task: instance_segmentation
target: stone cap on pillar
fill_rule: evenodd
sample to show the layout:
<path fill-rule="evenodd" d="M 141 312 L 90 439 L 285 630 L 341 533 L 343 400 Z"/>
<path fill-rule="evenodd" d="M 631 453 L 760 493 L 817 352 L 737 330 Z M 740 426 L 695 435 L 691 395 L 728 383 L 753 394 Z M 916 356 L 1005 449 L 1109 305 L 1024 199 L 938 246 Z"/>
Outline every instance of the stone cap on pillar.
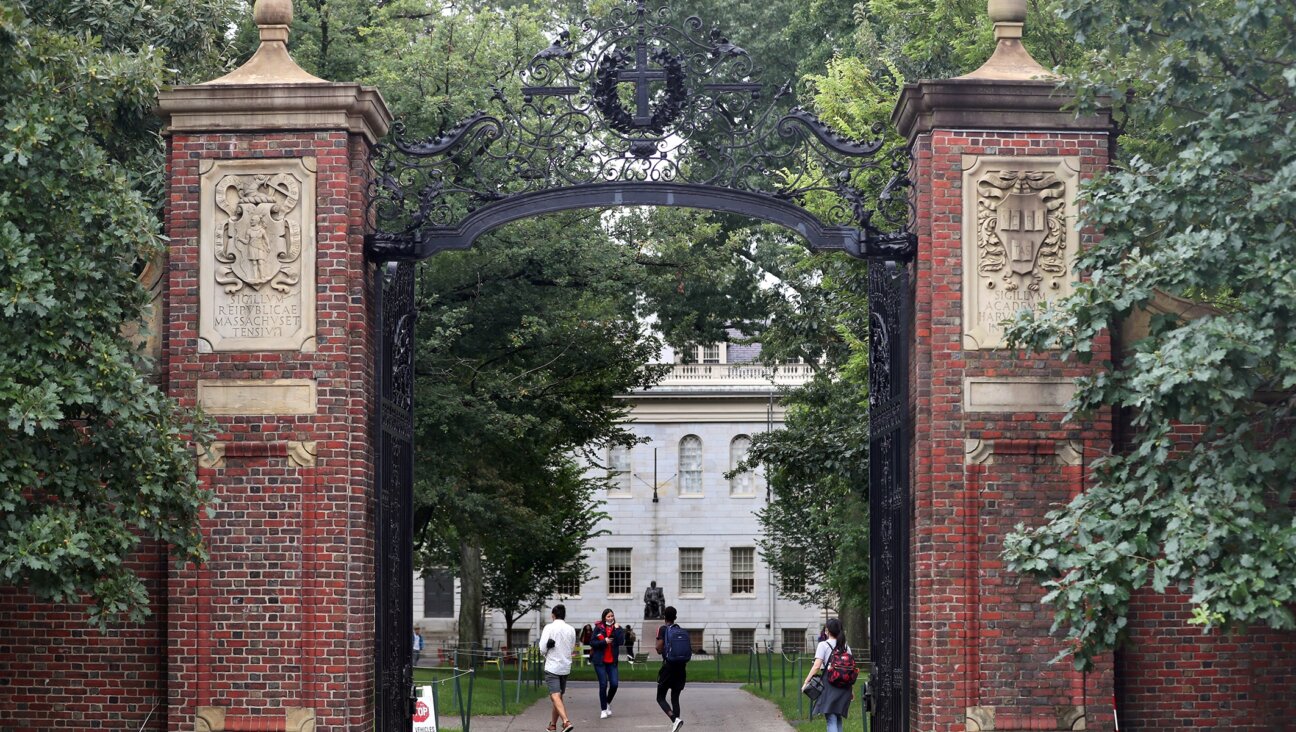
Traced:
<path fill-rule="evenodd" d="M 1040 65 L 1021 42 L 1026 19 L 1027 0 L 988 0 L 989 16 L 995 24 L 996 48 L 990 59 L 974 72 L 952 79 L 923 81 L 905 86 L 891 119 L 901 134 L 911 141 L 934 128 L 957 129 L 1111 131 L 1110 114 L 1105 111 L 1088 115 L 1079 115 L 1066 108 L 1074 99 L 1059 86 L 1063 79 Z"/>
<path fill-rule="evenodd" d="M 159 113 L 166 121 L 164 133 L 347 129 L 351 133 L 363 135 L 370 144 L 385 136 L 391 124 L 392 116 L 380 94 L 375 88 L 352 83 L 336 83 L 323 80 L 303 70 L 289 54 L 287 45 L 293 14 L 292 0 L 256 0 L 254 15 L 262 39 L 258 50 L 245 64 L 223 77 L 198 85 L 167 88 L 159 94 Z"/>

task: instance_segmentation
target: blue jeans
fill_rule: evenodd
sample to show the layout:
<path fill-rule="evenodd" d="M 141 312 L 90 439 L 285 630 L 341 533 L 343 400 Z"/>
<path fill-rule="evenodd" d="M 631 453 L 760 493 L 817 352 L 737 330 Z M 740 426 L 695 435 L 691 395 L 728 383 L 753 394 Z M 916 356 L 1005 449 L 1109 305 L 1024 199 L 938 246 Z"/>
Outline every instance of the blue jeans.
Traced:
<path fill-rule="evenodd" d="M 827 726 L 827 732 L 842 732 L 843 726 L 843 717 L 835 714 L 826 714 L 825 718 Z"/>
<path fill-rule="evenodd" d="M 599 683 L 599 698 L 601 710 L 606 710 L 616 694 L 619 684 L 619 670 L 617 664 L 609 664 L 595 663 L 594 667 Z"/>

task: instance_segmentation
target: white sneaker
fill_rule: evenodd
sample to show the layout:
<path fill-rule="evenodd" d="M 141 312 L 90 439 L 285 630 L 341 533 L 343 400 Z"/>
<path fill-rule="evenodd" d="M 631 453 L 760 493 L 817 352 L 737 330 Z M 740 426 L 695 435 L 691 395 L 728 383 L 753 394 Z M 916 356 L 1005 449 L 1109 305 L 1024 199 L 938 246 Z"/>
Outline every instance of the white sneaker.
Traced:
<path fill-rule="evenodd" d="M 607 717 L 611 717 L 612 716 L 612 712 L 611 708 L 609 703 L 609 705 L 605 711 L 605 713 Z"/>
<path fill-rule="evenodd" d="M 605 719 L 609 717 L 611 713 L 607 710 L 605 709 L 601 711 L 600 716 L 601 719 Z"/>
<path fill-rule="evenodd" d="M 683 725 L 685 721 L 681 717 L 675 719 L 673 723 L 671 728 L 671 732 L 678 732 Z"/>

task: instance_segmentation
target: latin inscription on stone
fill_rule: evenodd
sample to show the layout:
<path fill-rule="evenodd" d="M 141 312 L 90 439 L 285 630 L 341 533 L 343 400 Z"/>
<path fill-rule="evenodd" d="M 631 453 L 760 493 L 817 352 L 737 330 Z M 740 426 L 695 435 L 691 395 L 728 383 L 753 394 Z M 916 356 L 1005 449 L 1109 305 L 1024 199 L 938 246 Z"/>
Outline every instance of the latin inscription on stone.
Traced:
<path fill-rule="evenodd" d="M 964 347 L 969 350 L 1004 348 L 1004 322 L 1021 309 L 1030 309 L 1071 292 L 1072 264 L 1078 247 L 1075 202 L 1078 162 L 1073 158 L 964 157 Z"/>
<path fill-rule="evenodd" d="M 313 158 L 297 159 L 206 161 L 202 182 L 202 211 L 200 281 L 200 351 L 312 351 L 315 346 L 315 167 Z"/>

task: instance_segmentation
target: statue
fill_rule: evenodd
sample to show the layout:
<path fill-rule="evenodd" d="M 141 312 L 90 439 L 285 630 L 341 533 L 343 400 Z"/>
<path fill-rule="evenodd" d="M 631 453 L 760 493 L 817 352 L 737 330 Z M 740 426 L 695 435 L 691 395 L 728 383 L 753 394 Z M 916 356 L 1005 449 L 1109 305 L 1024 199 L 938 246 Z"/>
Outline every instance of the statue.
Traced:
<path fill-rule="evenodd" d="M 646 590 L 644 596 L 645 607 L 644 614 L 644 620 L 662 619 L 665 605 L 664 593 L 662 589 L 658 587 L 654 580 Z"/>

